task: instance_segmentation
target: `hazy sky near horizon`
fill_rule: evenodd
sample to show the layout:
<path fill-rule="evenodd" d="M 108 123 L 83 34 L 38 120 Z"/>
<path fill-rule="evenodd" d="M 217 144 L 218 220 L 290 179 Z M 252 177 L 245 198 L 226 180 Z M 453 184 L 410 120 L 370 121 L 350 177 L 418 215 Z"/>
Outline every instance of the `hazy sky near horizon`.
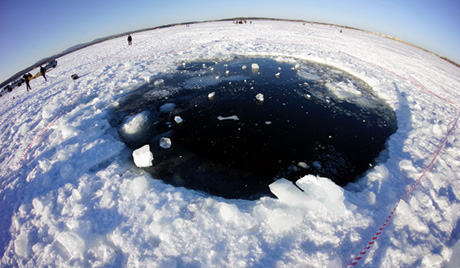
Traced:
<path fill-rule="evenodd" d="M 142 0 L 50 0 L 42 1 L 20 0 L 0 0 L 0 83 L 40 60 L 63 51 L 75 45 L 110 35 L 168 24 L 175 23 L 238 17 L 265 17 L 308 20 L 354 27 L 396 37 L 460 63 L 460 1 L 456 0 L 293 0 L 280 1 L 268 0 L 244 1 L 240 0 L 224 1 L 209 0 L 197 1 L 175 0 L 162 1 Z"/>

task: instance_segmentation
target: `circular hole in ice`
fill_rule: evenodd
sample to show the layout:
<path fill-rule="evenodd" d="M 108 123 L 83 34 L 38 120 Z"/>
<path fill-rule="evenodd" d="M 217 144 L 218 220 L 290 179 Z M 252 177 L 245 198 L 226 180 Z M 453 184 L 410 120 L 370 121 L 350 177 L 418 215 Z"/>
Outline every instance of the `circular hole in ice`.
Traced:
<path fill-rule="evenodd" d="M 361 80 L 333 67 L 301 60 L 277 61 L 270 58 L 238 58 L 232 61 L 219 63 L 214 61 L 185 63 L 179 66 L 176 73 L 166 74 L 132 92 L 117 105 L 112 124 L 117 127 L 121 138 L 133 150 L 148 144 L 154 156 L 152 166 L 143 168 L 154 177 L 176 186 L 181 186 L 227 198 L 255 199 L 270 194 L 268 186 L 274 179 L 284 177 L 294 182 L 304 175 L 311 174 L 327 177 L 342 186 L 354 180 L 376 163 L 379 153 L 384 149 L 387 138 L 396 131 L 396 118 L 393 110 L 373 93 L 372 89 Z M 161 78 L 160 86 L 154 83 Z"/>

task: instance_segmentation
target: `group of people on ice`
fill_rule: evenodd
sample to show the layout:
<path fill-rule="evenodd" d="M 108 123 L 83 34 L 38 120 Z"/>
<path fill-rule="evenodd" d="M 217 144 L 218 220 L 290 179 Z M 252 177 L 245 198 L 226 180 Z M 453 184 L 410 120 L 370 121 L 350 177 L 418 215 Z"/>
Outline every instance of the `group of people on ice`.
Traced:
<path fill-rule="evenodd" d="M 32 76 L 30 73 L 27 73 L 23 75 L 23 79 L 26 84 L 27 90 L 27 91 L 31 90 L 30 83 L 29 83 Z M 47 82 L 46 73 L 46 69 L 42 66 L 40 66 L 40 73 Z"/>

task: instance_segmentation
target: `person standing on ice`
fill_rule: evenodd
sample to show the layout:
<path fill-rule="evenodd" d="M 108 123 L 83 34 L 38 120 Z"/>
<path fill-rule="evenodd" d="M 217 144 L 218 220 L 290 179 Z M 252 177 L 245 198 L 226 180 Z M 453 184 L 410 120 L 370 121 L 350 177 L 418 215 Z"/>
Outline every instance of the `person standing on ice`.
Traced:
<path fill-rule="evenodd" d="M 132 39 L 131 35 L 128 35 L 127 41 L 128 39 L 128 45 L 131 45 L 132 43 Z"/>
<path fill-rule="evenodd" d="M 31 88 L 29 83 L 29 79 L 32 75 L 29 73 L 28 73 L 24 75 L 23 78 L 25 82 L 26 83 L 27 91 L 31 90 Z"/>
<path fill-rule="evenodd" d="M 45 81 L 47 81 L 47 79 L 45 75 L 46 73 L 46 69 L 44 67 L 40 66 L 40 72 L 43 77 L 44 77 Z"/>

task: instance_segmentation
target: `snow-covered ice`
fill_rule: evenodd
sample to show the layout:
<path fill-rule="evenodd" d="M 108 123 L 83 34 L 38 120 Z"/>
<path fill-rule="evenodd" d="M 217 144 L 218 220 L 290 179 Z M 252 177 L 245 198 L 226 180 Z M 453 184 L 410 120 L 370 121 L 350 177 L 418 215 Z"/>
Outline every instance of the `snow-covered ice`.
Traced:
<path fill-rule="evenodd" d="M 346 266 L 357 256 L 378 231 L 398 202 L 421 176 L 420 181 L 400 203 L 393 217 L 372 247 L 358 264 L 365 267 L 457 267 L 459 263 L 460 219 L 460 130 L 456 125 L 460 110 L 460 69 L 430 53 L 397 41 L 365 32 L 350 29 L 343 33 L 333 26 L 297 22 L 261 21 L 251 25 L 235 25 L 230 21 L 181 25 L 136 33 L 136 43 L 127 47 L 125 37 L 108 40 L 58 58 L 58 67 L 47 74 L 49 80 L 36 79 L 31 82 L 32 91 L 27 92 L 24 86 L 0 98 L 0 245 L 1 267 L 328 267 Z M 328 179 L 310 175 L 299 179 L 295 185 L 280 178 L 270 186 L 279 199 L 265 197 L 255 201 L 227 200 L 179 187 L 174 187 L 155 179 L 132 163 L 132 152 L 120 140 L 122 136 L 142 130 L 143 115 L 135 115 L 126 122 L 120 133 L 110 125 L 111 113 L 120 99 L 137 88 L 175 70 L 182 62 L 223 61 L 238 57 L 272 57 L 280 61 L 308 60 L 336 67 L 363 80 L 396 111 L 399 129 L 390 138 L 378 164 L 353 184 L 341 189 Z M 330 85 L 338 97 L 346 101 L 359 100 L 358 93 L 346 81 L 338 85 Z M 188 81 L 184 87 L 217 83 L 225 78 L 202 77 L 201 81 Z M 146 97 L 169 96 L 170 89 L 159 84 Z M 314 82 L 319 82 L 320 75 L 310 70 L 301 74 Z M 175 109 L 172 102 L 162 109 L 166 114 Z M 71 80 L 70 74 L 78 74 L 81 79 Z"/>

